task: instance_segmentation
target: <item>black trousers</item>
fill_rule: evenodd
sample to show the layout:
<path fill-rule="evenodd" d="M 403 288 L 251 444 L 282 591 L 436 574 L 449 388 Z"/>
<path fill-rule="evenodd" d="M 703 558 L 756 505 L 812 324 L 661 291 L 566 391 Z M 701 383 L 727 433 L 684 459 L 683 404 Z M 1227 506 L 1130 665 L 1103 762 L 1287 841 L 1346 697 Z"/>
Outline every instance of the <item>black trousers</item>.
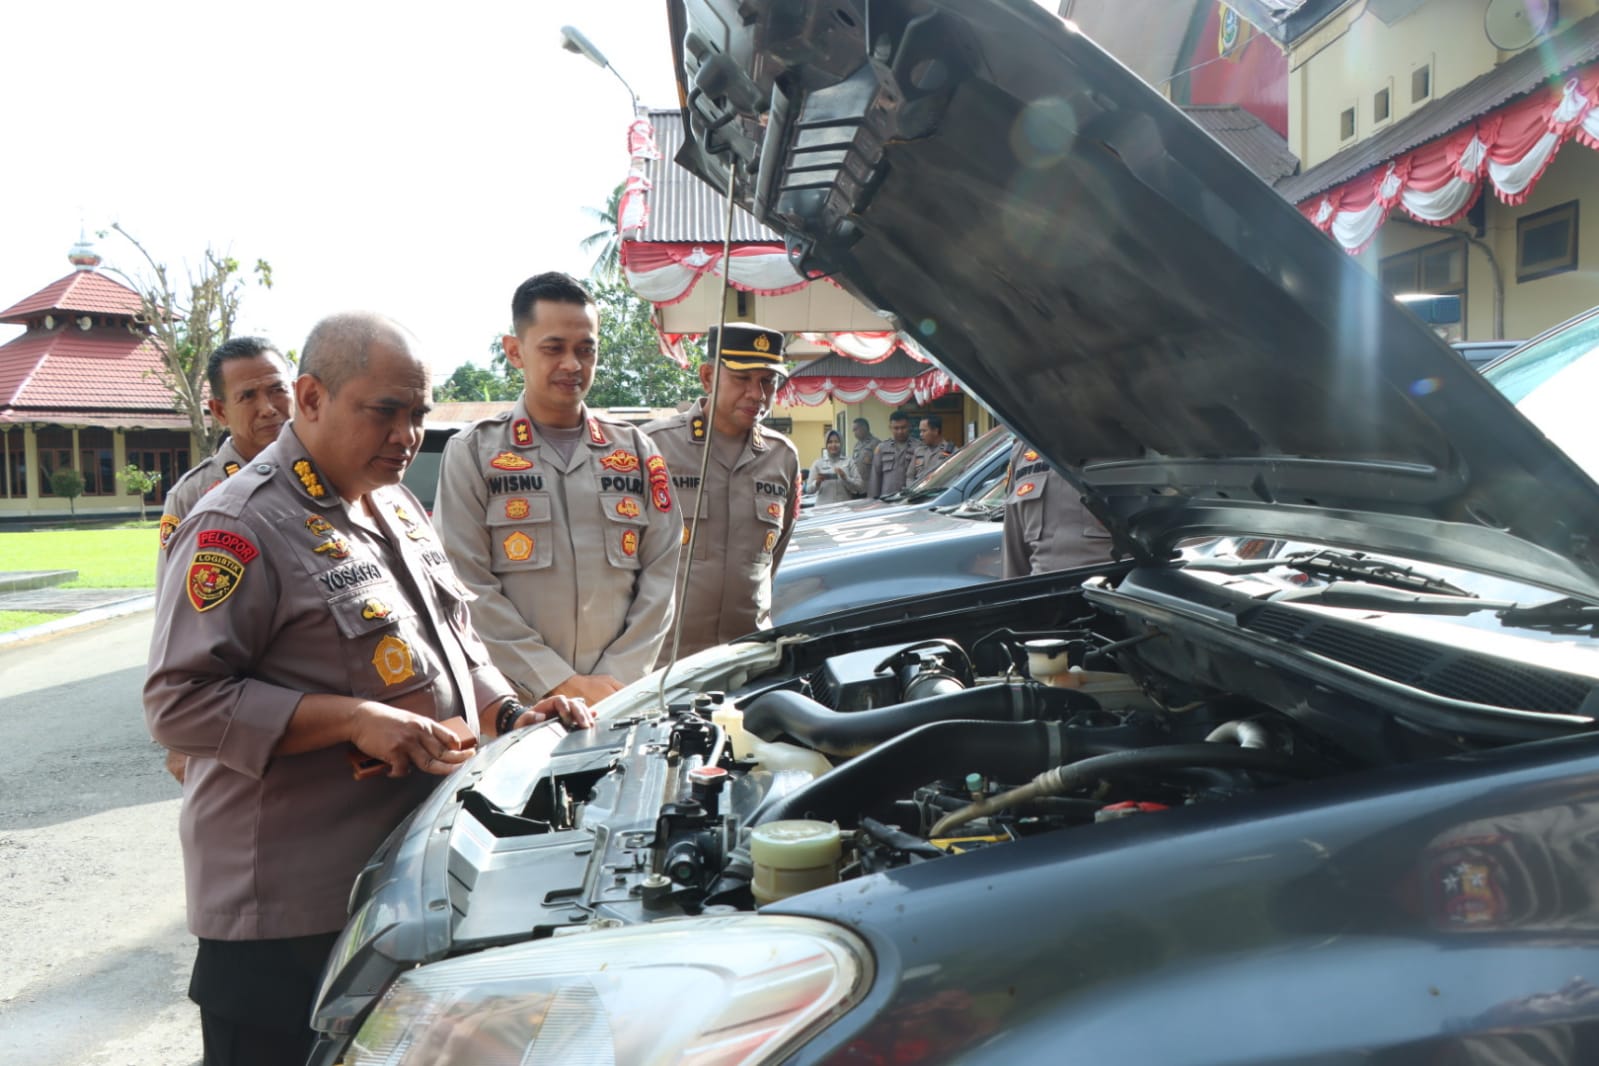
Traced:
<path fill-rule="evenodd" d="M 330 933 L 304 937 L 246 941 L 200 939 L 188 995 L 200 1007 L 205 1066 L 303 1066 L 316 1037 L 310 1026 L 310 1015 L 323 966 L 338 934 Z"/>

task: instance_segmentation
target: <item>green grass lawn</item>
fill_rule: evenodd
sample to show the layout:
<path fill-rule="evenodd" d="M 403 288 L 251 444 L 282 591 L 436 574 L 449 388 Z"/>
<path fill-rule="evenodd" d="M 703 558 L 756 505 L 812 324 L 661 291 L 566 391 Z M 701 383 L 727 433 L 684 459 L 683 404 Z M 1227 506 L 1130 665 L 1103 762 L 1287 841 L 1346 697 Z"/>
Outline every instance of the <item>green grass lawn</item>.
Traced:
<path fill-rule="evenodd" d="M 24 628 L 45 623 L 66 616 L 60 613 L 29 611 L 6 611 L 0 610 L 0 633 L 5 633 Z"/>
<path fill-rule="evenodd" d="M 0 571 L 18 571 L 72 569 L 78 571 L 79 579 L 59 587 L 70 588 L 153 588 L 158 538 L 158 522 L 151 520 L 142 524 L 132 521 L 116 527 L 84 529 L 57 529 L 0 533 Z"/>

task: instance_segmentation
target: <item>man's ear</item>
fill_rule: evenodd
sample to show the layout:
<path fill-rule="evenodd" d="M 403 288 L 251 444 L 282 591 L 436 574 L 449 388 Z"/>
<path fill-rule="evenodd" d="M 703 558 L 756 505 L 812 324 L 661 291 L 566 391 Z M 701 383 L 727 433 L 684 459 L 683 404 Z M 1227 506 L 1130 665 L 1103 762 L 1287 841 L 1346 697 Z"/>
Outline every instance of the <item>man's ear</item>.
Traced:
<path fill-rule="evenodd" d="M 712 390 L 713 376 L 716 370 L 716 365 L 712 362 L 708 361 L 700 364 L 698 368 L 699 379 L 703 389 L 708 396 Z"/>
<path fill-rule="evenodd" d="M 309 374 L 302 374 L 294 380 L 295 410 L 297 418 L 306 422 L 318 422 L 326 410 L 330 396 L 323 382 Z"/>
<path fill-rule="evenodd" d="M 225 409 L 225 405 L 213 395 L 207 398 L 206 405 L 207 409 L 217 425 L 226 425 Z"/>
<path fill-rule="evenodd" d="M 503 335 L 502 340 L 502 345 L 508 365 L 517 369 L 524 369 L 523 357 L 520 347 L 519 339 L 512 335 Z"/>

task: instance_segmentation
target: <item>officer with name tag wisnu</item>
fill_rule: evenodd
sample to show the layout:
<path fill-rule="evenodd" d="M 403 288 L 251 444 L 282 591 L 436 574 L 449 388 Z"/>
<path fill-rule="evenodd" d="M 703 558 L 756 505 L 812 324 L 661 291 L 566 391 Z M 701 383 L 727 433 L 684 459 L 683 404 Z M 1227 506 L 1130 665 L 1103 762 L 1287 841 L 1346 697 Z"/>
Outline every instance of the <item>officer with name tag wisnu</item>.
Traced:
<path fill-rule="evenodd" d="M 748 323 L 729 323 L 720 339 L 716 326 L 707 333 L 708 360 L 698 370 L 706 394 L 687 411 L 644 426 L 665 457 L 681 501 L 684 553 L 679 566 L 678 610 L 682 617 L 680 657 L 771 626 L 772 577 L 786 549 L 801 502 L 798 451 L 787 437 L 760 426 L 787 371 L 783 363 L 783 332 Z M 697 510 L 699 518 L 689 558 L 690 523 Z M 669 637 L 660 654 L 663 665 L 672 651 Z M 716 410 L 709 406 L 715 382 Z M 704 486 L 699 483 L 702 463 L 706 469 Z"/>

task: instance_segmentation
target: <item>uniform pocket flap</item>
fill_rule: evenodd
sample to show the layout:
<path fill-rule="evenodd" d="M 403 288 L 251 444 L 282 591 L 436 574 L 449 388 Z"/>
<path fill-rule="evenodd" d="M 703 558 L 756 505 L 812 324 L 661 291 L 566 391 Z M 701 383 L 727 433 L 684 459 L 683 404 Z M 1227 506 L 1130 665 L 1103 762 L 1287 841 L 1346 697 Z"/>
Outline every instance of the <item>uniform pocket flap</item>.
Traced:
<path fill-rule="evenodd" d="M 345 591 L 330 599 L 328 606 L 342 635 L 347 638 L 357 638 L 394 624 L 415 614 L 411 606 L 403 599 L 395 585 L 387 581 L 381 581 Z"/>
<path fill-rule="evenodd" d="M 542 523 L 552 521 L 552 502 L 548 493 L 528 493 L 517 495 L 491 497 L 487 512 L 487 525 L 491 527 L 525 523 Z"/>
<path fill-rule="evenodd" d="M 638 497 L 626 494 L 610 493 L 600 493 L 599 498 L 602 512 L 613 521 L 639 526 L 647 525 L 648 517 L 645 513 L 646 502 Z"/>

